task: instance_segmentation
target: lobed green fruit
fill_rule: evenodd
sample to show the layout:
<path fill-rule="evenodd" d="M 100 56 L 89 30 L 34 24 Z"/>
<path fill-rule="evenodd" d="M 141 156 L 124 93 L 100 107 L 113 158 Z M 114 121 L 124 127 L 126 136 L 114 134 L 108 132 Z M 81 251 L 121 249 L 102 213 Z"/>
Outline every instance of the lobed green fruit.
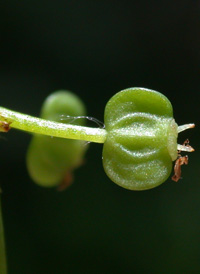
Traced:
<path fill-rule="evenodd" d="M 103 163 L 104 169 L 110 179 L 117 184 L 125 188 L 132 190 L 143 190 L 153 188 L 164 182 L 170 175 L 172 167 L 172 161 L 177 158 L 177 125 L 173 118 L 173 110 L 170 102 L 165 96 L 158 92 L 152 90 L 141 88 L 131 88 L 123 90 L 112 97 L 107 104 L 105 110 L 105 126 L 107 133 L 107 137 L 103 149 Z"/>
<path fill-rule="evenodd" d="M 64 180 L 68 183 L 67 181 L 71 180 L 71 173 L 73 169 L 81 164 L 86 147 L 83 141 L 59 138 L 42 135 L 33 135 L 27 154 L 27 167 L 30 175 L 34 182 L 42 186 L 50 187 L 57 186 L 64 182 Z M 61 121 L 61 116 L 65 115 L 68 116 L 82 116 L 86 114 L 85 108 L 81 100 L 77 96 L 70 92 L 61 90 L 54 93 L 47 97 L 42 107 L 41 114 L 41 118 L 53 121 L 68 123 L 71 120 Z M 77 125 L 83 125 L 85 120 L 78 119 L 73 123 Z"/>

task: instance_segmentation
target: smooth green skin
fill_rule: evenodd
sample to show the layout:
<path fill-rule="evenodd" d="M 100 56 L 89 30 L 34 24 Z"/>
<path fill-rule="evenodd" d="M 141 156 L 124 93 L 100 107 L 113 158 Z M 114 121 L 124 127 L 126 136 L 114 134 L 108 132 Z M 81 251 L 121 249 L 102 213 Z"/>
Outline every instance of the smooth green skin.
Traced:
<path fill-rule="evenodd" d="M 81 164 L 86 147 L 83 141 L 59 138 L 35 134 L 32 138 L 27 155 L 27 167 L 30 175 L 34 182 L 45 187 L 49 187 L 58 186 L 73 169 Z M 58 91 L 48 96 L 42 107 L 41 116 L 44 119 L 66 123 L 71 123 L 70 119 L 68 119 L 61 121 L 61 115 L 74 116 L 82 116 L 86 114 L 85 107 L 79 98 L 71 92 L 65 91 Z M 78 125 L 83 125 L 84 121 L 83 119 L 77 119 L 72 123 Z"/>
<path fill-rule="evenodd" d="M 170 102 L 165 96 L 158 92 L 152 90 L 140 88 L 130 88 L 122 91 L 113 96 L 106 105 L 105 112 L 105 126 L 107 133 L 107 137 L 103 149 L 103 163 L 104 169 L 110 179 L 117 184 L 125 188 L 132 190 L 144 190 L 156 187 L 165 181 L 170 175 L 172 167 L 172 161 L 177 158 L 177 125 L 174 121 L 173 116 L 173 110 Z"/>

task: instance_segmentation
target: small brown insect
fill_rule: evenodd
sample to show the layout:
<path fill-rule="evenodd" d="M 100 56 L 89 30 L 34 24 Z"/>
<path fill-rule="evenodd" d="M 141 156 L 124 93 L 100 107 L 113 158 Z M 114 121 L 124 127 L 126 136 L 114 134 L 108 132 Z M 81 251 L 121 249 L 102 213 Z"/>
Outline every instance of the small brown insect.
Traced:
<path fill-rule="evenodd" d="M 10 129 L 10 123 L 4 121 L 0 121 L 0 132 L 8 132 Z"/>
<path fill-rule="evenodd" d="M 181 156 L 181 150 L 179 150 L 178 153 L 178 157 L 176 161 L 175 160 L 174 171 L 174 175 L 172 176 L 172 180 L 176 182 L 178 182 L 181 177 L 181 166 L 185 164 L 186 166 L 188 163 L 188 158 L 187 154 L 186 156 Z M 194 151 L 194 149 L 189 145 L 189 141 L 190 140 L 186 139 L 182 146 L 188 148 L 186 149 L 190 152 Z"/>

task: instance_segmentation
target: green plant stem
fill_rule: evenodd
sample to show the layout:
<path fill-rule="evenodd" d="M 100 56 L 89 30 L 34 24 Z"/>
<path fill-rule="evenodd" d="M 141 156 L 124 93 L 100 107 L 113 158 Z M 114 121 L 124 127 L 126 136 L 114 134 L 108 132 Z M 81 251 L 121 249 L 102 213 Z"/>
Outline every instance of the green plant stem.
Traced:
<path fill-rule="evenodd" d="M 0 273 L 2 274 L 6 274 L 7 272 L 6 259 L 5 248 L 4 235 L 3 222 L 2 218 L 1 203 L 1 193 L 0 194 Z M 1 188 L 0 191 L 1 192 Z"/>
<path fill-rule="evenodd" d="M 10 128 L 14 128 L 34 133 L 39 134 L 47 135 L 57 137 L 72 139 L 76 139 L 86 141 L 100 143 L 104 143 L 106 139 L 106 130 L 99 128 L 94 128 L 79 126 L 68 124 L 54 122 L 43 119 L 38 118 L 23 114 L 1 107 L 0 108 L 0 120 L 9 123 Z"/>

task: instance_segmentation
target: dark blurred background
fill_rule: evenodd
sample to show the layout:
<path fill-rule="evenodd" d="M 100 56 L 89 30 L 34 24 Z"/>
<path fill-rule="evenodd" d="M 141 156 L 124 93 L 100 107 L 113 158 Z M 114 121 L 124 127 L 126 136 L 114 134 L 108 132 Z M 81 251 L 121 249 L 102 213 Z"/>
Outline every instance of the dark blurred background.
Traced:
<path fill-rule="evenodd" d="M 103 121 L 104 108 L 109 98 L 122 89 L 139 86 L 160 91 L 170 99 L 174 108 L 174 116 L 178 124 L 193 122 L 197 124 L 197 128 L 180 135 L 179 140 L 180 144 L 188 137 L 192 146 L 196 147 L 196 152 L 190 155 L 189 166 L 183 166 L 183 179 L 176 183 L 169 178 L 167 182 L 151 191 L 135 192 L 123 189 L 111 182 L 103 171 L 101 159 L 102 144 L 91 144 L 86 157 L 86 164 L 75 172 L 75 183 L 67 190 L 59 194 L 55 189 L 44 189 L 34 184 L 28 176 L 25 163 L 26 151 L 31 135 L 13 129 L 8 135 L 1 134 L 1 186 L 3 190 L 2 200 L 9 270 L 9 274 L 20 274 L 105 273 L 200 273 L 200 208 L 199 155 L 198 144 L 200 135 L 198 128 L 200 110 L 199 106 L 200 96 L 200 1 L 189 0 L 175 1 L 104 1 L 66 1 L 13 1 L 2 0 L 0 4 L 0 91 L 1 105 L 19 111 L 33 115 L 38 115 L 43 101 L 48 94 L 59 89 L 69 89 L 78 94 L 86 104 L 89 115 Z"/>

